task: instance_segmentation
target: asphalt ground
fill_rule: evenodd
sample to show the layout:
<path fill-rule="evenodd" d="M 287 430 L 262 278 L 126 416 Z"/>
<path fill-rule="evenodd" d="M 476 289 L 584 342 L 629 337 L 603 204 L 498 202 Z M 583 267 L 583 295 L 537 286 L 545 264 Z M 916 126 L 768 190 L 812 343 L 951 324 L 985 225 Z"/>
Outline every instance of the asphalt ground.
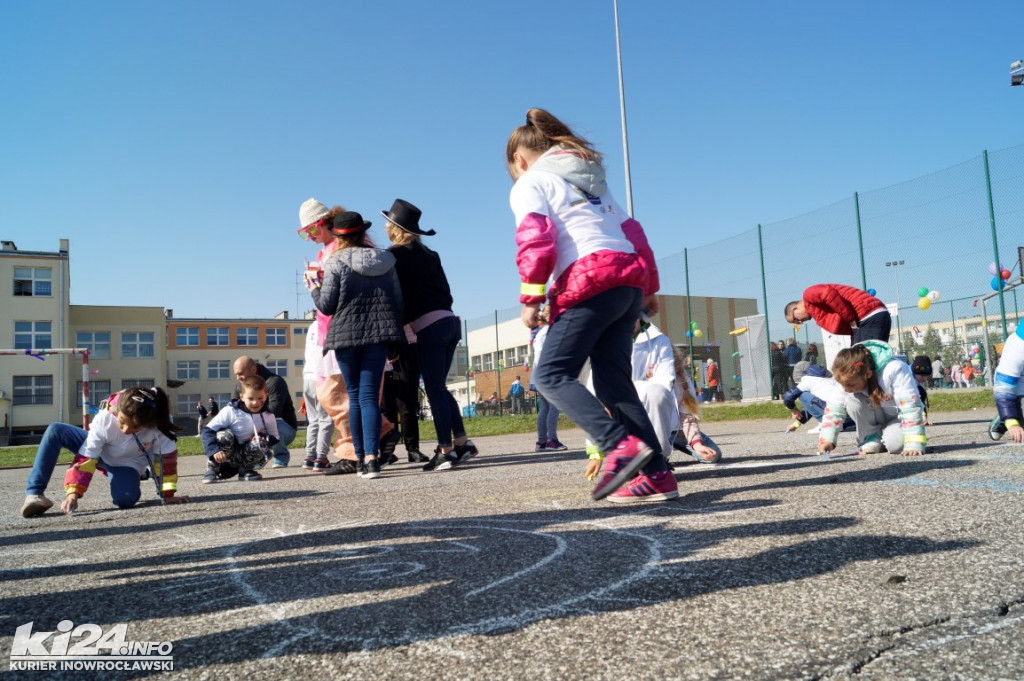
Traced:
<path fill-rule="evenodd" d="M 530 434 L 476 439 L 482 454 L 460 470 L 426 473 L 403 461 L 376 480 L 311 474 L 296 467 L 267 471 L 263 482 L 200 485 L 204 459 L 182 458 L 180 487 L 194 502 L 161 507 L 147 481 L 141 505 L 125 512 L 110 505 L 107 482 L 99 476 L 73 517 L 53 512 L 28 521 L 19 516 L 27 470 L 0 470 L 3 503 L 0 521 L 0 663 L 8 679 L 100 678 L 265 679 L 369 678 L 394 679 L 1024 679 L 1024 446 L 989 442 L 985 432 L 988 412 L 937 413 L 927 456 L 817 457 L 814 437 L 802 432 L 785 435 L 785 421 L 725 422 L 705 425 L 726 454 L 721 465 L 676 465 L 682 498 L 675 502 L 627 507 L 590 501 L 581 431 L 562 432 L 567 452 L 534 453 Z M 55 631 L 60 621 L 127 626 L 127 641 L 173 643 L 173 672 L 8 671 L 15 628 L 32 621 L 35 632 Z M 852 433 L 841 435 L 839 453 L 855 449 Z M 61 466 L 49 488 L 50 497 L 60 499 Z"/>

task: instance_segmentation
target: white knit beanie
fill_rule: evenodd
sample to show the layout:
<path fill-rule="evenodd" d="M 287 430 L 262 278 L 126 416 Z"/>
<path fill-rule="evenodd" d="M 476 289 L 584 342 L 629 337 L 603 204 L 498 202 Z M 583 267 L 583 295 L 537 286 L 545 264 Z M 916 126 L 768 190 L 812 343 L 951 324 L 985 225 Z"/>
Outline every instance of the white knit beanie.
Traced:
<path fill-rule="evenodd" d="M 300 227 L 305 227 L 317 222 L 323 218 L 329 211 L 326 206 L 313 197 L 302 203 L 299 211 Z"/>

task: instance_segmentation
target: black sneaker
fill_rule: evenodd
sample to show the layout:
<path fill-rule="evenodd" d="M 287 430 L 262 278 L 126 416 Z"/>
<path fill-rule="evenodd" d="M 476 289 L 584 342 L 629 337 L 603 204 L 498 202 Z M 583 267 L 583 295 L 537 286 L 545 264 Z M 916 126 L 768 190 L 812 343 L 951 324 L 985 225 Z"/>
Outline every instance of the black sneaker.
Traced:
<path fill-rule="evenodd" d="M 323 472 L 323 475 L 335 475 L 352 474 L 357 473 L 358 469 L 356 462 L 348 460 L 341 460 L 333 464 Z"/>
<path fill-rule="evenodd" d="M 409 463 L 427 463 L 430 459 L 425 455 L 417 449 L 411 449 L 407 450 L 408 460 Z"/>
<path fill-rule="evenodd" d="M 377 458 L 364 460 L 362 467 L 361 477 L 365 479 L 375 479 L 381 477 L 381 468 L 380 463 Z"/>
<path fill-rule="evenodd" d="M 996 441 L 1000 440 L 1003 435 L 1007 432 L 1007 428 L 998 414 L 990 423 L 988 427 L 988 434 L 991 440 Z"/>
<path fill-rule="evenodd" d="M 238 479 L 241 481 L 250 482 L 262 480 L 262 475 L 255 471 L 252 470 L 239 473 Z"/>
<path fill-rule="evenodd" d="M 378 458 L 379 466 L 382 468 L 387 466 L 398 462 L 399 460 L 397 456 L 394 453 L 386 454 L 382 452 Z"/>
<path fill-rule="evenodd" d="M 446 455 L 442 453 L 439 445 L 434 451 L 434 455 L 427 464 L 422 467 L 423 471 L 444 470 L 448 470 L 453 468 L 460 462 L 454 450 L 450 453 Z"/>
<path fill-rule="evenodd" d="M 463 463 L 476 456 L 479 452 L 472 440 L 467 439 L 463 445 L 456 445 L 453 451 L 457 458 L 459 464 Z"/>

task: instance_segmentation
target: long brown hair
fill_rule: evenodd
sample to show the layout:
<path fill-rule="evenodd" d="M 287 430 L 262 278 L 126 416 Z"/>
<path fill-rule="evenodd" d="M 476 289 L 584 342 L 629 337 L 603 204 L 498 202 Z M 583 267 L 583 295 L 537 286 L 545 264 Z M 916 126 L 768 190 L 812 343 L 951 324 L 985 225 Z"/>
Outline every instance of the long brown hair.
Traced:
<path fill-rule="evenodd" d="M 865 382 L 865 390 L 868 394 L 871 402 L 875 406 L 879 406 L 886 397 L 878 382 L 878 373 L 872 356 L 865 346 L 858 344 L 849 348 L 845 348 L 838 353 L 833 363 L 832 370 L 834 378 L 838 381 L 842 382 L 851 378 L 862 378 Z"/>
<path fill-rule="evenodd" d="M 545 152 L 552 147 L 561 144 L 575 150 L 585 157 L 601 164 L 602 156 L 594 148 L 590 142 L 572 132 L 570 128 L 546 110 L 538 108 L 530 108 L 526 114 L 527 123 L 514 129 L 509 138 L 506 149 L 506 161 L 510 175 L 514 176 L 514 154 L 521 148 L 540 153 Z"/>
<path fill-rule="evenodd" d="M 678 346 L 673 346 L 674 367 L 675 371 L 676 379 L 683 389 L 682 398 L 684 405 L 691 415 L 695 416 L 699 416 L 699 404 L 689 388 L 690 382 L 689 372 L 685 366 L 685 359 L 682 351 Z"/>

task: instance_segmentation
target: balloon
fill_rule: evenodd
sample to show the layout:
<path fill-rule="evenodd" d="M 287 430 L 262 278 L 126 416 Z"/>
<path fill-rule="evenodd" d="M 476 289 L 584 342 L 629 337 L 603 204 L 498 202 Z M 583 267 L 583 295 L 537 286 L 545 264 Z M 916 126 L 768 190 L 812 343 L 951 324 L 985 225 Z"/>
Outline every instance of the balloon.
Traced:
<path fill-rule="evenodd" d="M 921 286 L 917 289 L 917 293 L 918 297 L 922 298 L 926 297 L 929 292 L 929 288 Z"/>
<path fill-rule="evenodd" d="M 872 288 L 868 288 L 870 289 L 867 289 L 867 293 L 872 296 L 875 296 L 876 294 L 876 290 Z"/>
<path fill-rule="evenodd" d="M 940 301 L 940 292 L 933 290 L 928 293 L 927 297 L 932 303 Z"/>
<path fill-rule="evenodd" d="M 690 324 L 690 328 L 691 330 L 695 330 L 697 329 L 699 325 L 697 321 L 691 321 Z"/>
<path fill-rule="evenodd" d="M 701 329 L 698 328 L 694 330 L 693 335 L 698 338 L 702 337 L 703 333 Z"/>
<path fill-rule="evenodd" d="M 1004 285 L 1004 281 L 998 276 L 994 276 L 991 281 L 991 288 L 995 291 L 999 291 Z"/>
<path fill-rule="evenodd" d="M 732 335 L 736 336 L 741 335 L 746 332 L 747 332 L 748 328 L 748 327 L 744 326 L 746 327 L 741 327 L 737 329 L 735 329 L 729 332 L 731 336 Z"/>
<path fill-rule="evenodd" d="M 1000 272 L 1000 276 L 1003 280 L 1007 280 L 1011 277 L 1011 273 L 1010 271 L 1006 269 L 1002 269 Z"/>
<path fill-rule="evenodd" d="M 1000 269 L 1002 269 L 1001 266 L 997 266 L 996 262 L 991 262 L 989 266 L 989 271 L 991 275 L 997 275 Z"/>
<path fill-rule="evenodd" d="M 926 297 L 921 297 L 918 302 L 918 307 L 922 310 L 926 310 L 931 306 L 931 301 Z"/>
<path fill-rule="evenodd" d="M 685 334 L 687 338 L 693 338 L 694 334 L 694 332 L 692 331 L 687 331 L 686 334 Z"/>

